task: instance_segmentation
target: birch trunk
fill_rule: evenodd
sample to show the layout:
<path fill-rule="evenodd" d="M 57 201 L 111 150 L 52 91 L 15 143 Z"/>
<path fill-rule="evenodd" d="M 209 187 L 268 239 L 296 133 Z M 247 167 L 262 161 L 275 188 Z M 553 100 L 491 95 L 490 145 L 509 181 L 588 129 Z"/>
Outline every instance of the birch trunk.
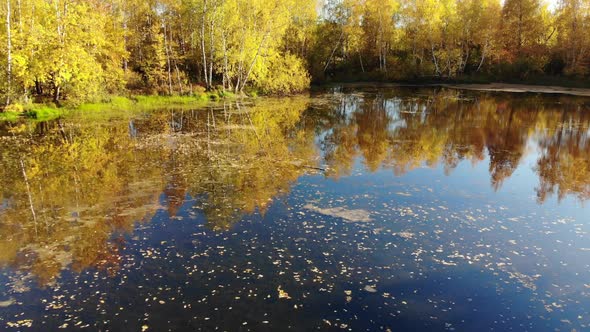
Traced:
<path fill-rule="evenodd" d="M 167 26 L 165 22 L 164 24 L 164 44 L 167 62 L 167 71 L 168 83 L 169 95 L 172 95 L 173 88 L 172 87 L 171 65 L 169 44 L 167 34 Z"/>
<path fill-rule="evenodd" d="M 240 87 L 239 92 L 243 92 L 243 90 L 247 83 L 249 79 L 249 77 L 252 71 L 260 52 L 265 43 L 267 38 L 270 33 L 270 30 L 268 30 L 263 37 L 254 57 L 251 62 L 248 70 L 242 82 Z"/>
<path fill-rule="evenodd" d="M 201 25 L 201 48 L 203 64 L 203 71 L 206 87 L 208 91 L 210 88 L 210 83 L 208 80 L 208 75 L 207 56 L 206 52 L 205 33 L 205 21 L 207 10 L 207 1 L 205 1 L 204 4 L 202 15 L 201 20 L 202 18 Z"/>
<path fill-rule="evenodd" d="M 12 86 L 12 55 L 11 20 L 11 11 L 10 0 L 7 0 L 6 26 L 7 32 L 7 89 L 6 105 L 10 104 L 11 100 Z"/>

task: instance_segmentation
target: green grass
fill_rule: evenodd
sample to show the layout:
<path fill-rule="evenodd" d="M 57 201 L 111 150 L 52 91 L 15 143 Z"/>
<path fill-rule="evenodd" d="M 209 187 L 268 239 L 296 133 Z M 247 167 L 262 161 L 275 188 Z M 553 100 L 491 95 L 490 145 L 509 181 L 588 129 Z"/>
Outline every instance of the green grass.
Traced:
<path fill-rule="evenodd" d="M 9 111 L 5 112 L 1 112 L 0 115 L 0 121 L 15 121 L 19 119 L 21 115 L 21 113 L 20 113 Z"/>
<path fill-rule="evenodd" d="M 233 99 L 237 96 L 230 92 L 208 92 L 192 96 L 157 96 L 153 95 L 147 96 L 138 95 L 129 97 L 115 96 L 110 97 L 101 102 L 93 103 L 85 103 L 75 106 L 58 107 L 52 104 L 31 104 L 23 106 L 19 106 L 23 112 L 11 111 L 0 112 L 0 121 L 15 121 L 23 117 L 39 121 L 45 121 L 57 118 L 69 114 L 82 113 L 86 115 L 94 116 L 101 118 L 107 115 L 111 117 L 116 115 L 125 116 L 132 114 L 139 111 L 143 112 L 166 108 L 184 108 L 201 107 L 212 101 L 217 101 L 223 99 Z"/>
<path fill-rule="evenodd" d="M 237 97 L 234 93 L 227 91 L 223 92 L 220 92 L 220 96 L 221 98 L 230 99 L 235 99 Z"/>
<path fill-rule="evenodd" d="M 3 111 L 5 112 L 0 112 L 0 121 L 16 121 L 23 118 L 26 118 L 38 121 L 45 121 L 57 118 L 63 115 L 66 109 L 57 108 L 53 105 L 33 104 L 23 106 L 18 104 L 19 111 L 14 111 L 10 108 Z"/>
<path fill-rule="evenodd" d="M 203 104 L 211 100 L 217 100 L 213 98 L 218 98 L 218 94 L 203 94 L 196 96 L 139 96 L 131 97 L 134 101 L 136 107 L 145 110 L 163 108 L 177 106 L 193 106 L 197 104 Z"/>
<path fill-rule="evenodd" d="M 25 117 L 39 121 L 46 121 L 58 118 L 62 116 L 67 109 L 57 108 L 53 106 L 43 105 L 34 105 L 26 110 L 24 113 Z"/>
<path fill-rule="evenodd" d="M 106 109 L 112 110 L 127 111 L 140 110 L 145 111 L 164 108 L 179 107 L 186 107 L 201 106 L 210 101 L 218 100 L 222 98 L 226 98 L 225 94 L 220 93 L 210 92 L 192 96 L 167 96 L 149 95 L 147 96 L 139 95 L 128 97 L 112 97 L 107 101 L 99 103 L 85 103 L 75 108 L 75 110 L 86 112 L 95 111 L 102 111 Z"/>
<path fill-rule="evenodd" d="M 110 99 L 102 102 L 96 103 L 85 103 L 73 108 L 75 110 L 85 112 L 92 112 L 101 111 L 105 109 L 120 110 L 129 110 L 133 108 L 133 101 L 125 97 L 111 97 Z"/>

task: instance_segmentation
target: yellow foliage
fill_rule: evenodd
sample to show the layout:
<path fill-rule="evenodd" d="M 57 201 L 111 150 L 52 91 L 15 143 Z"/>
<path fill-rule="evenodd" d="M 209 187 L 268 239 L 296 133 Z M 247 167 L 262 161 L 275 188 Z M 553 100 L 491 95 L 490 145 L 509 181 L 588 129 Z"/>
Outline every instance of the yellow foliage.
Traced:
<path fill-rule="evenodd" d="M 310 83 L 310 77 L 305 68 L 302 60 L 294 55 L 288 54 L 283 57 L 276 57 L 270 60 L 270 64 L 263 76 L 256 79 L 256 83 L 260 90 L 269 94 L 291 94 L 303 91 L 309 87 Z"/>

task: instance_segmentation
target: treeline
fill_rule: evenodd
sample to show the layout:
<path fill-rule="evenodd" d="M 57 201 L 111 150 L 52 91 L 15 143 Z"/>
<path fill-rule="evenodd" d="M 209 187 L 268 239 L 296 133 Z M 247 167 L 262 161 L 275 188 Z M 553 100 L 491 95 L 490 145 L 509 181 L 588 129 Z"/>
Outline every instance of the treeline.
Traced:
<path fill-rule="evenodd" d="M 413 80 L 426 77 L 443 78 L 454 78 L 464 76 L 478 76 L 489 79 L 508 80 L 523 80 L 533 76 L 552 75 L 582 79 L 588 76 L 590 68 L 590 0 L 559 0 L 555 6 L 550 6 L 549 1 L 539 0 L 344 0 L 329 2 L 324 8 L 324 19 L 318 23 L 315 38 L 329 43 L 318 43 L 309 57 L 313 78 L 344 78 L 355 76 L 393 80 Z M 325 49 L 330 44 L 334 49 Z"/>
<path fill-rule="evenodd" d="M 120 94 L 125 87 L 148 94 L 192 94 L 201 89 L 243 92 L 246 87 L 252 87 L 267 93 L 290 93 L 304 89 L 311 83 L 302 58 L 290 53 L 286 46 L 303 42 L 311 34 L 303 28 L 312 26 L 317 17 L 315 1 L 285 0 L 5 0 L 1 9 L 6 24 L 0 35 L 2 42 L 2 93 L 7 103 L 35 98 L 52 99 L 56 102 L 63 100 L 87 101 L 109 94 Z"/>
<path fill-rule="evenodd" d="M 148 94 L 194 94 L 202 90 L 241 93 L 248 89 L 270 94 L 293 93 L 307 88 L 311 81 L 349 79 L 412 80 L 426 77 L 445 78 L 479 75 L 500 79 L 523 79 L 538 74 L 586 78 L 590 70 L 590 0 L 562 0 L 556 8 L 551 8 L 542 0 L 474 0 L 146 0 L 5 0 L 0 9 L 5 20 L 5 29 L 0 30 L 2 78 L 0 92 L 6 104 L 28 101 L 32 99 L 82 101 L 94 100 L 110 94 L 119 94 L 126 88 Z"/>

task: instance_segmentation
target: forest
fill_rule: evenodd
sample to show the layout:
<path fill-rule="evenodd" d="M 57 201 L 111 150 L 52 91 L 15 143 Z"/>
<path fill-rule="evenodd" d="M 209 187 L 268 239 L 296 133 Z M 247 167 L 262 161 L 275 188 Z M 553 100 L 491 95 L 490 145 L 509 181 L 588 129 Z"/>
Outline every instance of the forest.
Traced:
<path fill-rule="evenodd" d="M 524 80 L 536 77 L 562 77 L 583 81 L 590 73 L 590 0 L 562 0 L 552 6 L 544 0 L 152 0 L 5 0 L 0 9 L 6 27 L 0 31 L 0 68 L 0 92 L 3 105 L 15 105 L 33 102 L 75 103 L 104 100 L 107 96 L 124 95 L 129 91 L 147 95 L 193 95 L 207 91 L 241 94 L 290 94 L 303 91 L 313 83 L 341 81 L 391 81 L 450 80 L 468 77 L 489 80 Z"/>

